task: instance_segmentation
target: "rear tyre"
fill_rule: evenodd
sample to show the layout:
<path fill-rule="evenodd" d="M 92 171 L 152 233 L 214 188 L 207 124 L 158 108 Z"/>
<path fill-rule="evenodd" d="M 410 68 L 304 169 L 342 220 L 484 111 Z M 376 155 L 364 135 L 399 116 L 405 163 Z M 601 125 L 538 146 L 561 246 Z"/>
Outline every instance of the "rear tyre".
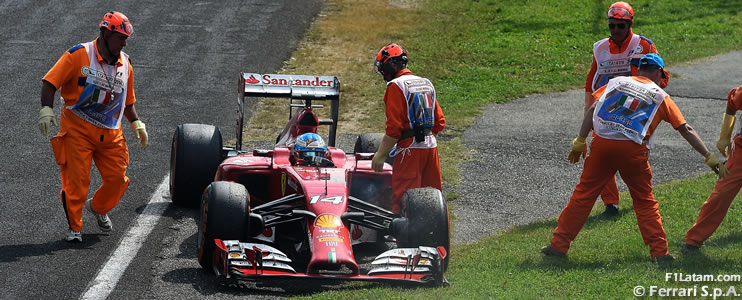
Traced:
<path fill-rule="evenodd" d="M 213 180 L 218 167 L 222 160 L 222 137 L 218 128 L 210 125 L 196 124 L 182 124 L 177 127 L 173 137 L 170 165 L 170 188 L 171 200 L 175 205 L 189 207 L 198 207 L 201 195 L 207 185 Z"/>
<path fill-rule="evenodd" d="M 356 140 L 353 153 L 375 153 L 378 149 L 385 134 L 383 133 L 365 133 L 359 135 Z M 387 157 L 385 162 L 392 166 L 394 162 L 394 157 Z"/>
<path fill-rule="evenodd" d="M 198 262 L 205 270 L 212 270 L 214 250 L 216 246 L 214 239 L 217 238 L 223 240 L 240 240 L 245 241 L 249 230 L 249 195 L 246 189 L 243 185 L 232 182 L 217 181 L 210 184 L 205 190 L 201 199 L 201 210 L 198 229 Z"/>
<path fill-rule="evenodd" d="M 400 240 L 400 247 L 413 247 L 426 246 L 433 247 L 444 246 L 447 254 L 444 260 L 444 268 L 447 269 L 450 253 L 450 238 L 449 223 L 447 203 L 441 192 L 437 189 L 429 187 L 408 190 L 403 197 L 405 205 L 403 213 L 407 220 L 407 229 L 408 235 L 406 239 Z"/>

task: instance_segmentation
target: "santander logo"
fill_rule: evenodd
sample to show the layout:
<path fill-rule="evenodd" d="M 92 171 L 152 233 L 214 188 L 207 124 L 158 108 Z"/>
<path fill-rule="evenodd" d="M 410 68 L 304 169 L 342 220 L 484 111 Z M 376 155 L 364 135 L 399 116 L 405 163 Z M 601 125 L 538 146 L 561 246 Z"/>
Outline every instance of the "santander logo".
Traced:
<path fill-rule="evenodd" d="M 254 76 L 255 75 L 251 75 L 248 79 L 245 79 L 245 82 L 250 84 L 254 84 L 259 83 L 259 79 L 258 81 Z"/>
<path fill-rule="evenodd" d="M 331 77 L 306 76 L 269 74 L 252 74 L 244 81 L 249 84 L 258 84 L 278 86 L 312 87 L 327 87 L 332 88 L 335 84 Z"/>

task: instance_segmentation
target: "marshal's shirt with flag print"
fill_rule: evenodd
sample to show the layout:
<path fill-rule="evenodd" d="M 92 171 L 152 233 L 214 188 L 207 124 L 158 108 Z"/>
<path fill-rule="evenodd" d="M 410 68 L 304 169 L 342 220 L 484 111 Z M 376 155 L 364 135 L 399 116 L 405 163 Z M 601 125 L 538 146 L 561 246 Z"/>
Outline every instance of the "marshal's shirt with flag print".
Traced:
<path fill-rule="evenodd" d="M 136 102 L 133 87 L 133 71 L 127 54 L 121 52 L 118 60 L 115 65 L 108 65 L 98 53 L 95 41 L 73 46 L 62 56 L 51 70 L 44 76 L 43 80 L 47 81 L 59 89 L 66 109 L 78 117 L 98 127 L 108 129 L 119 129 L 125 106 L 130 105 Z"/>
<path fill-rule="evenodd" d="M 445 127 L 445 120 L 440 106 L 437 102 L 435 88 L 428 79 L 414 75 L 407 69 L 400 71 L 400 76 L 387 83 L 387 88 L 384 100 L 386 108 L 386 135 L 393 138 L 400 138 L 403 131 L 413 129 L 416 122 L 422 124 L 424 128 L 430 129 L 433 134 L 440 132 Z M 427 135 L 423 141 L 417 142 L 412 138 L 400 140 L 391 152 L 389 157 L 394 157 L 401 151 L 405 149 L 429 149 L 437 147 L 437 142 L 434 135 Z"/>
<path fill-rule="evenodd" d="M 650 150 L 653 145 L 651 137 L 659 122 L 663 120 L 670 123 L 675 129 L 686 123 L 682 114 L 675 103 L 663 89 L 646 77 L 632 76 L 622 76 L 611 79 L 608 83 L 593 94 L 594 98 L 598 99 L 593 116 L 593 130 L 599 137 L 615 140 L 630 140 L 638 144 L 646 143 Z"/>

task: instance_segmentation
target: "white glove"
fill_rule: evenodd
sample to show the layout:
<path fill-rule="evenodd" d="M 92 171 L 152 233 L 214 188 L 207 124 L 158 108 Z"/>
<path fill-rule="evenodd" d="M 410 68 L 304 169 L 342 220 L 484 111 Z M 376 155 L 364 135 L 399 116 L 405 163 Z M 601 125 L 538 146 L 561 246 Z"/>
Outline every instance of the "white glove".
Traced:
<path fill-rule="evenodd" d="M 40 111 L 38 120 L 39 128 L 41 132 L 44 136 L 47 136 L 50 130 L 52 124 L 58 126 L 54 113 L 51 107 L 45 105 Z"/>
<path fill-rule="evenodd" d="M 148 135 L 146 129 L 145 124 L 139 120 L 137 120 L 131 123 L 131 127 L 136 137 L 136 138 L 140 139 L 139 143 L 142 147 L 146 147 L 148 144 Z"/>

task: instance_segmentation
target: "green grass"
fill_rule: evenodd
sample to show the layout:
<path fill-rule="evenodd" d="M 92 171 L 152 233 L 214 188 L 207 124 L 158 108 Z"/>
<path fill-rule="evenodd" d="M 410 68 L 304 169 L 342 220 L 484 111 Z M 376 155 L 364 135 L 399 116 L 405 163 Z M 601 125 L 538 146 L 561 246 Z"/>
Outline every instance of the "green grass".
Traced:
<path fill-rule="evenodd" d="M 420 30 L 403 37 L 410 56 L 410 67 L 416 72 L 431 79 L 435 84 L 449 127 L 467 127 L 482 105 L 503 102 L 531 94 L 568 90 L 583 86 L 591 63 L 593 42 L 609 36 L 605 14 L 612 1 L 574 0 L 507 1 L 485 0 L 431 0 L 418 13 L 425 22 Z M 671 65 L 740 48 L 742 44 L 742 19 L 740 15 L 742 1 L 662 1 L 631 1 L 635 11 L 634 32 L 653 39 L 666 64 Z"/>
<path fill-rule="evenodd" d="M 515 299 L 561 298 L 568 299 L 631 298 L 634 286 L 641 285 L 647 288 L 652 285 L 662 287 L 691 288 L 697 284 L 699 297 L 703 286 L 726 289 L 733 284 L 742 295 L 742 282 L 685 282 L 665 281 L 666 273 L 700 274 L 707 275 L 741 274 L 742 266 L 742 235 L 739 216 L 742 211 L 742 205 L 738 198 L 732 205 L 727 218 L 698 254 L 684 257 L 678 252 L 685 233 L 695 221 L 699 208 L 713 188 L 714 176 L 708 175 L 663 185 L 655 189 L 655 196 L 658 200 L 671 251 L 678 258 L 670 264 L 658 264 L 649 262 L 649 249 L 642 242 L 628 193 L 621 193 L 620 217 L 608 221 L 599 217 L 602 208 L 597 207 L 574 242 L 566 260 L 543 256 L 538 249 L 548 244 L 556 224 L 554 219 L 516 227 L 497 234 L 475 244 L 455 246 L 452 251 L 451 264 L 446 276 L 451 283 L 449 287 L 436 289 L 392 287 L 370 284 L 360 293 L 353 291 L 333 291 L 312 295 L 312 299 L 347 299 L 351 298 L 378 299 L 480 299 L 484 298 Z"/>
<path fill-rule="evenodd" d="M 482 106 L 492 103 L 500 103 L 532 94 L 560 91 L 582 87 L 591 62 L 592 43 L 609 35 L 604 15 L 612 1 L 573 0 L 569 1 L 421 0 L 391 1 L 402 3 L 421 2 L 408 8 L 391 7 L 387 1 L 360 0 L 327 0 L 327 8 L 315 22 L 298 49 L 281 72 L 300 74 L 322 74 L 339 76 L 342 86 L 339 133 L 383 132 L 384 119 L 382 98 L 384 91 L 383 80 L 371 71 L 373 60 L 379 48 L 391 41 L 399 42 L 409 50 L 411 70 L 419 75 L 430 78 L 435 85 L 447 120 L 446 134 L 454 137 L 460 135 L 479 113 Z M 742 0 L 720 1 L 632 1 L 636 17 L 634 32 L 648 36 L 655 42 L 666 63 L 671 65 L 740 48 L 742 44 L 742 20 L 739 16 Z M 286 109 L 282 102 L 264 102 L 259 106 L 245 133 L 246 140 L 272 141 L 285 124 Z M 452 185 L 458 184 L 457 164 L 462 158 L 441 161 L 445 184 Z M 446 150 L 449 145 L 443 142 L 439 150 L 457 155 L 456 149 Z"/>
<path fill-rule="evenodd" d="M 400 42 L 410 52 L 410 67 L 417 74 L 432 79 L 447 120 L 446 134 L 454 138 L 439 145 L 445 182 L 452 184 L 458 183 L 458 164 L 467 158 L 468 151 L 457 138 L 487 104 L 505 102 L 532 94 L 562 91 L 582 87 L 591 62 L 592 43 L 609 35 L 604 13 L 613 1 L 569 0 L 500 1 L 490 0 L 427 0 L 411 9 L 383 7 L 386 1 L 355 0 L 328 0 L 330 8 L 320 20 L 331 26 L 315 26 L 308 37 L 309 50 L 300 50 L 295 64 L 287 66 L 288 71 L 312 73 L 313 69 L 329 73 L 328 62 L 312 63 L 312 53 L 341 53 L 341 58 L 333 58 L 331 66 L 338 62 L 354 64 L 340 79 L 344 87 L 345 110 L 341 115 L 355 120 L 351 129 L 378 131 L 384 118 L 381 103 L 383 88 L 375 76 L 360 70 L 370 69 L 371 59 L 380 46 L 390 41 Z M 547 298 L 631 298 L 634 285 L 689 288 L 705 286 L 725 288 L 735 284 L 742 295 L 742 283 L 690 282 L 665 282 L 665 273 L 740 274 L 742 262 L 739 200 L 734 202 L 725 221 L 698 256 L 680 257 L 679 248 L 686 230 L 694 223 L 701 205 L 713 188 L 713 176 L 707 175 L 657 187 L 655 191 L 672 252 L 679 258 L 669 266 L 649 263 L 648 247 L 643 244 L 627 194 L 622 194 L 621 217 L 615 220 L 600 220 L 596 210 L 574 243 L 566 261 L 542 257 L 538 250 L 549 242 L 557 221 L 553 219 L 509 229 L 471 245 L 454 245 L 448 277 L 451 286 L 438 289 L 412 289 L 373 284 L 351 283 L 362 291 L 332 291 L 311 295 L 321 299 L 355 298 L 372 299 L 471 299 L 492 298 L 515 299 Z M 742 0 L 721 1 L 653 0 L 632 2 L 636 17 L 633 31 L 651 38 L 668 65 L 672 66 L 742 48 Z M 318 47 L 338 47 L 330 51 L 313 51 Z M 353 115 L 354 110 L 361 111 L 362 119 Z M 454 199 L 460 196 L 448 193 L 448 197 Z"/>

